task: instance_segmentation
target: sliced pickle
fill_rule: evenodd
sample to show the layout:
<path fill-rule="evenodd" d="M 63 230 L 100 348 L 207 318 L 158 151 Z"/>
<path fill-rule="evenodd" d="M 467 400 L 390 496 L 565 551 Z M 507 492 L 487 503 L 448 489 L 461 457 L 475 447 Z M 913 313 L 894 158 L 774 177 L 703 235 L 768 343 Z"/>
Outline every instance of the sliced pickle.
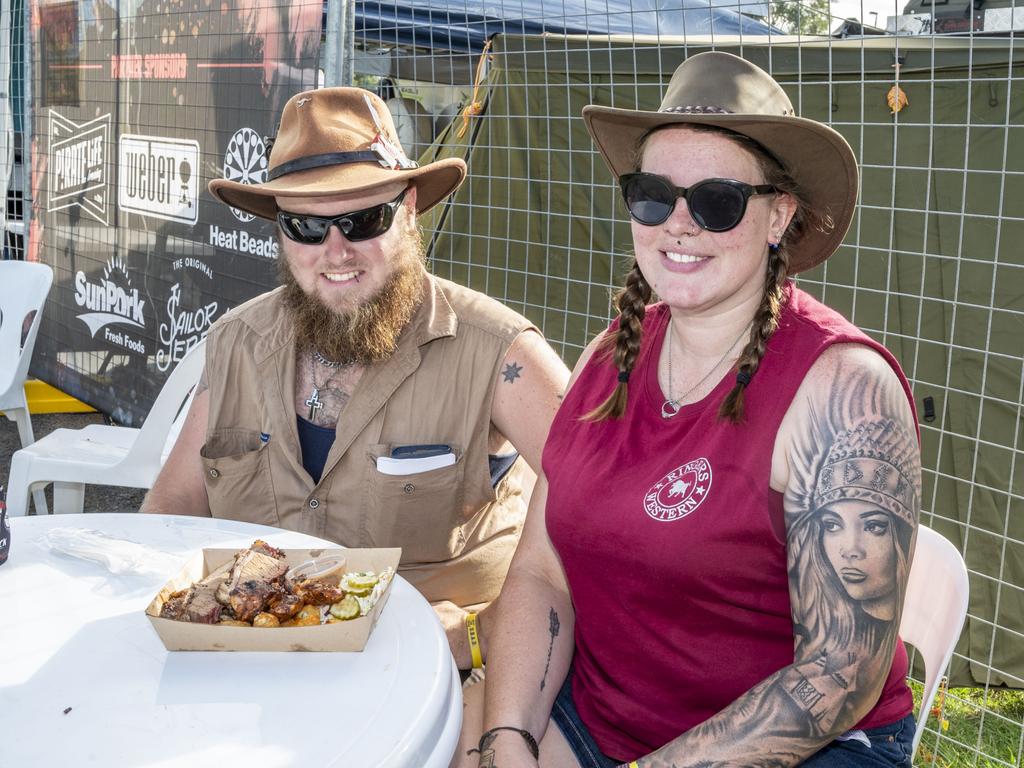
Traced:
<path fill-rule="evenodd" d="M 337 619 L 345 621 L 358 618 L 360 614 L 360 607 L 359 603 L 353 595 L 348 594 L 341 600 L 333 604 L 330 608 L 330 614 Z"/>
<path fill-rule="evenodd" d="M 372 572 L 355 572 L 345 574 L 341 580 L 341 587 L 353 595 L 364 597 L 370 594 L 379 581 L 380 576 Z"/>

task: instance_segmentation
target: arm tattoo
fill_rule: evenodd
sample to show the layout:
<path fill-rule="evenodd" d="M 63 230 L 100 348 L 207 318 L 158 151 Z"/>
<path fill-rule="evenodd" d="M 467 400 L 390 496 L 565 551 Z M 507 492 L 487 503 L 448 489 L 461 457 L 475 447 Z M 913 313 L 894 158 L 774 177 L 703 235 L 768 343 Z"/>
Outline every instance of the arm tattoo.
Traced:
<path fill-rule="evenodd" d="M 549 615 L 549 631 L 550 635 L 549 646 L 545 668 L 542 680 L 540 684 L 540 690 L 543 691 L 546 685 L 546 680 L 550 664 L 554 640 L 558 636 L 560 629 L 560 622 L 557 613 L 552 606 Z"/>
<path fill-rule="evenodd" d="M 721 712 L 641 761 L 643 766 L 796 766 L 865 715 L 880 694 L 892 661 L 919 508 L 920 458 L 917 438 L 909 418 L 905 393 L 892 379 L 844 361 L 834 369 L 832 380 L 801 413 L 789 452 L 790 476 L 784 497 L 791 607 L 794 630 L 794 663 L 763 680 Z"/>
<path fill-rule="evenodd" d="M 507 364 L 502 372 L 504 383 L 513 383 L 516 379 L 521 377 L 521 372 L 524 368 L 515 362 L 511 362 Z"/>

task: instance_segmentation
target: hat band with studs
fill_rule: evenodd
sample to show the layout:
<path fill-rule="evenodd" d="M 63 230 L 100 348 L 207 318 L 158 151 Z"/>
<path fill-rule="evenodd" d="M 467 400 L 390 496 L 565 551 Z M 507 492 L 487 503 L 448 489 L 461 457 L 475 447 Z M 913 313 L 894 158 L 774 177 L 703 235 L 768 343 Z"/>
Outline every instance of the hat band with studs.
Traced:
<path fill-rule="evenodd" d="M 688 105 L 684 106 L 674 106 L 661 109 L 660 111 L 664 113 L 706 114 L 732 114 L 731 111 L 719 106 L 701 105 Z"/>
<path fill-rule="evenodd" d="M 321 167 L 366 162 L 378 162 L 380 158 L 377 152 L 368 150 L 350 152 L 328 153 L 303 157 L 283 163 L 268 171 L 268 182 L 285 175 Z"/>

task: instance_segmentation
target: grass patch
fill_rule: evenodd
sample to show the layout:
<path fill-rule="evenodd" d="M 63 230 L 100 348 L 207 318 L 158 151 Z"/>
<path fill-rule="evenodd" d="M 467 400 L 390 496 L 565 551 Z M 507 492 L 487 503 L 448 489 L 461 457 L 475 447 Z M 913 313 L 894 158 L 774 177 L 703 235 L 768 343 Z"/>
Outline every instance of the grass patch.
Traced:
<path fill-rule="evenodd" d="M 987 693 L 982 688 L 954 688 L 937 695 L 928 719 L 927 727 L 914 762 L 914 766 L 936 766 L 940 768 L 957 768 L 969 766 L 980 768 L 1020 768 L 1022 764 L 1022 742 L 1024 738 L 1024 690 L 990 689 Z M 915 712 L 920 700 L 922 685 L 911 681 L 915 702 Z M 941 708 L 942 723 L 937 715 Z"/>

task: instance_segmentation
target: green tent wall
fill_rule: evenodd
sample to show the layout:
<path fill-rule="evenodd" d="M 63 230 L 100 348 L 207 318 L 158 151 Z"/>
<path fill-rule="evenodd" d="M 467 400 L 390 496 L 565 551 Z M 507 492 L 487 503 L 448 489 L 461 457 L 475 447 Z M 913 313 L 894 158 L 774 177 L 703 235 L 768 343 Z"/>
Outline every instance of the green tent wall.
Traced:
<path fill-rule="evenodd" d="M 923 522 L 939 530 L 964 552 L 971 575 L 970 617 L 951 670 L 951 685 L 1024 685 L 1024 433 L 1021 409 L 1024 309 L 1024 52 L 1008 38 L 876 38 L 860 39 L 715 40 L 715 48 L 742 55 L 773 73 L 789 92 L 799 114 L 830 123 L 849 140 L 862 164 L 861 206 L 843 246 L 825 265 L 800 277 L 800 285 L 843 313 L 895 352 L 912 382 L 919 412 L 926 396 L 934 400 L 935 420 L 922 422 L 924 473 Z M 600 37 L 507 36 L 495 38 L 480 96 L 485 108 L 460 138 L 458 118 L 428 151 L 427 156 L 461 155 L 469 161 L 469 178 L 448 206 L 438 208 L 424 225 L 436 231 L 431 250 L 434 271 L 498 297 L 535 320 L 570 365 L 610 317 L 610 292 L 630 266 L 630 228 L 607 169 L 594 150 L 579 113 L 587 103 L 656 109 L 670 73 L 688 56 L 711 47 L 708 40 L 635 40 Z M 894 116 L 885 103 L 896 78 L 896 62 L 909 105 Z"/>

